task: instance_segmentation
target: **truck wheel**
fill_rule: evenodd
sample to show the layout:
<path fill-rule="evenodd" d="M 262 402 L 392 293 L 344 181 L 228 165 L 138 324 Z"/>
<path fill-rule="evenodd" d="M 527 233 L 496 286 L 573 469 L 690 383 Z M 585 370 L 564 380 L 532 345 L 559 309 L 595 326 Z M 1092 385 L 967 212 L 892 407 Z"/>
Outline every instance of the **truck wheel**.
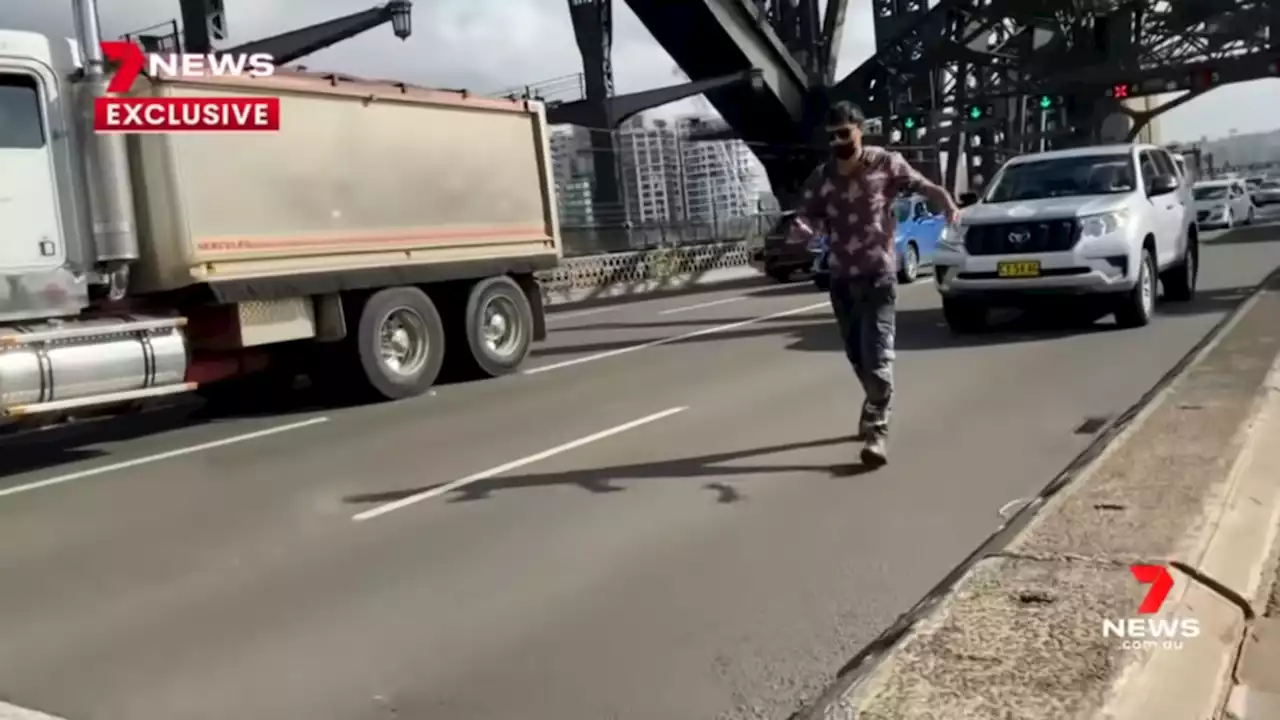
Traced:
<path fill-rule="evenodd" d="M 1143 250 L 1138 279 L 1133 289 L 1120 295 L 1114 314 L 1118 325 L 1123 328 L 1134 328 L 1146 326 L 1152 318 L 1156 293 L 1156 268 L 1154 254 L 1148 249 Z"/>
<path fill-rule="evenodd" d="M 944 319 L 952 332 L 959 334 L 970 334 L 982 332 L 988 328 L 988 307 L 980 302 L 958 298 L 943 298 L 942 305 Z"/>
<path fill-rule="evenodd" d="M 361 311 L 356 332 L 348 339 L 354 343 L 355 355 L 363 372 L 367 393 L 383 399 L 400 399 L 419 395 L 427 391 L 435 381 L 441 369 L 445 351 L 445 337 L 440 315 L 430 298 L 420 289 L 413 287 L 396 287 L 380 290 L 367 299 Z"/>
<path fill-rule="evenodd" d="M 1161 281 L 1166 301 L 1183 302 L 1191 301 L 1194 297 L 1197 284 L 1199 267 L 1198 262 L 1199 247 L 1197 237 L 1192 233 L 1188 240 L 1187 252 L 1183 260 L 1177 263 L 1162 274 Z"/>
<path fill-rule="evenodd" d="M 465 308 L 465 335 L 473 368 L 491 377 L 509 374 L 517 370 L 529 354 L 534 330 L 533 311 L 521 287 L 508 276 L 499 276 L 480 281 L 472 287 Z"/>

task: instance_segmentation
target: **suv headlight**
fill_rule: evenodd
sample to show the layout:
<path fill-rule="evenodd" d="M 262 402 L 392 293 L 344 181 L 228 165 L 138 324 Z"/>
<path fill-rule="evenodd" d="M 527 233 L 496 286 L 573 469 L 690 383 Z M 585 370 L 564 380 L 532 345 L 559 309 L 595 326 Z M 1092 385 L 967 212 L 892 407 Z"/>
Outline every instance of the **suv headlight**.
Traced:
<path fill-rule="evenodd" d="M 1109 235 L 1126 227 L 1129 219 L 1129 214 L 1127 210 L 1121 210 L 1097 214 L 1080 218 L 1081 228 L 1081 236 L 1085 238 L 1097 238 Z"/>
<path fill-rule="evenodd" d="M 967 225 L 961 224 L 953 226 L 948 225 L 943 228 L 939 237 L 938 244 L 941 249 L 953 252 L 964 252 L 964 243 L 968 228 Z"/>

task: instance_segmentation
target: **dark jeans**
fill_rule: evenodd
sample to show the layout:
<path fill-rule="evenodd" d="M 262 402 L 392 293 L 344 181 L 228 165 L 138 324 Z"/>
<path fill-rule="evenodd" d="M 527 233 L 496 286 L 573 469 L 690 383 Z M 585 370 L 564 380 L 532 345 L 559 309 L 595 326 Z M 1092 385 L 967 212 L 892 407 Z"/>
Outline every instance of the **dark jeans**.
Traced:
<path fill-rule="evenodd" d="M 893 372 L 896 323 L 896 285 L 892 279 L 844 279 L 833 276 L 830 287 L 830 298 L 846 354 L 863 388 L 865 395 L 860 418 L 861 427 L 875 437 L 887 437 L 893 394 Z"/>

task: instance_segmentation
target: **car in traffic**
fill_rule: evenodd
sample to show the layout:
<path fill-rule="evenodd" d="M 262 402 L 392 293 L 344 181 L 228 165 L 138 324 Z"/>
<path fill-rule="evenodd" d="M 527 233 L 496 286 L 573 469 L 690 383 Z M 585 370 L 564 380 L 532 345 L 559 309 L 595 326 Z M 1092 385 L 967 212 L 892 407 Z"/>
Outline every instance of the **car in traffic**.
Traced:
<path fill-rule="evenodd" d="M 1253 200 L 1244 182 L 1237 179 L 1225 179 L 1199 182 L 1193 186 L 1194 206 L 1197 222 L 1201 228 L 1231 228 L 1240 223 L 1250 224 L 1254 221 L 1256 212 Z"/>
<path fill-rule="evenodd" d="M 1013 158 L 998 171 L 981 197 L 963 207 L 960 224 L 944 233 L 935 256 L 935 284 L 941 295 L 945 322 L 957 333 L 977 332 L 988 327 L 990 309 L 997 307 L 1023 308 L 1046 303 L 1087 304 L 1114 315 L 1120 327 L 1146 326 L 1153 316 L 1158 284 L 1163 286 L 1165 300 L 1184 301 L 1193 298 L 1199 269 L 1198 229 L 1191 211 L 1191 192 L 1167 151 L 1155 145 L 1135 144 L 1085 147 L 1032 154 Z"/>
<path fill-rule="evenodd" d="M 1265 206 L 1273 204 L 1280 203 L 1280 179 L 1265 179 L 1259 185 L 1257 189 L 1252 195 L 1255 206 Z"/>
<path fill-rule="evenodd" d="M 752 263 L 769 277 L 780 283 L 790 282 L 798 273 L 807 273 L 813 263 L 813 255 L 805 245 L 788 242 L 787 235 L 797 214 L 794 210 L 784 212 L 765 235 L 762 247 L 753 253 Z"/>
<path fill-rule="evenodd" d="M 932 267 L 938 243 L 946 224 L 944 216 L 930 208 L 928 201 L 918 194 L 899 198 L 892 207 L 896 226 L 894 239 L 897 256 L 898 281 L 903 284 L 913 283 L 918 277 L 921 269 Z M 810 242 L 809 249 L 814 256 L 810 270 L 815 284 L 821 291 L 829 288 L 828 240 L 824 235 Z"/>

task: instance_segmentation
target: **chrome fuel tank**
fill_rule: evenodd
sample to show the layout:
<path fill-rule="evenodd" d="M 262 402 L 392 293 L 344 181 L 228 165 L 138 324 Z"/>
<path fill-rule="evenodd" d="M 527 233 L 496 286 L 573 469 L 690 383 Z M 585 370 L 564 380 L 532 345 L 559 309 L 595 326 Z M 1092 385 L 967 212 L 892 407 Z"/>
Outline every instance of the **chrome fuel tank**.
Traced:
<path fill-rule="evenodd" d="M 134 318 L 107 318 L 48 323 L 37 326 L 0 327 L 0 410 L 8 417 L 120 402 L 186 391 L 195 387 L 185 381 L 189 352 L 183 330 L 184 318 Z"/>

